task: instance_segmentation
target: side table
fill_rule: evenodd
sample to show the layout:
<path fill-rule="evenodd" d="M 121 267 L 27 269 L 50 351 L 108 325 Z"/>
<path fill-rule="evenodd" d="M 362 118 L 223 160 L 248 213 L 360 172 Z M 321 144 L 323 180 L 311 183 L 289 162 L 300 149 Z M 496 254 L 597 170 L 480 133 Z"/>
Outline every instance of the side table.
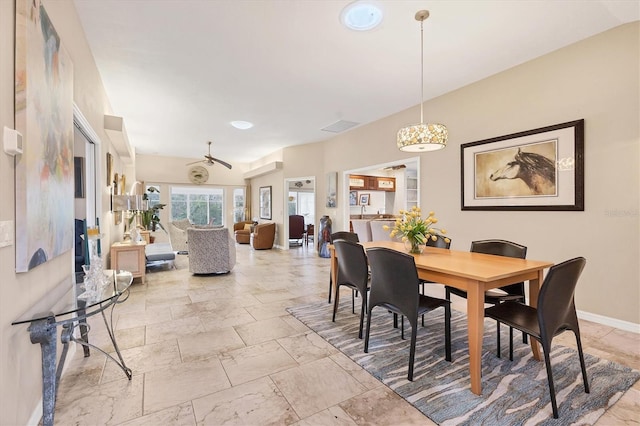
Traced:
<path fill-rule="evenodd" d="M 145 250 L 146 242 L 116 242 L 111 246 L 110 255 L 111 269 L 118 270 L 126 270 L 132 273 L 134 278 L 141 278 L 143 283 L 145 282 L 146 264 Z"/>

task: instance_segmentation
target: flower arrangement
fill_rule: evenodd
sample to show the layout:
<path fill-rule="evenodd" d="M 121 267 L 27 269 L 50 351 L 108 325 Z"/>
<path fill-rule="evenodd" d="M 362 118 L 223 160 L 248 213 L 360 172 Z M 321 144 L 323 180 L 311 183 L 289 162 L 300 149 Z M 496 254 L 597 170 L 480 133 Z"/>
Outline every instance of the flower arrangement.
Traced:
<path fill-rule="evenodd" d="M 431 211 L 426 219 L 421 218 L 421 208 L 413 206 L 411 210 L 399 210 L 401 217 L 396 220 L 394 227 L 384 226 L 385 231 L 391 229 L 390 236 L 394 237 L 398 235 L 402 235 L 402 241 L 405 242 L 410 253 L 421 253 L 423 246 L 429 238 L 436 242 L 438 237 L 443 238 L 447 243 L 451 241 L 444 236 L 447 230 L 434 227 L 438 220 L 435 216 L 435 212 Z"/>

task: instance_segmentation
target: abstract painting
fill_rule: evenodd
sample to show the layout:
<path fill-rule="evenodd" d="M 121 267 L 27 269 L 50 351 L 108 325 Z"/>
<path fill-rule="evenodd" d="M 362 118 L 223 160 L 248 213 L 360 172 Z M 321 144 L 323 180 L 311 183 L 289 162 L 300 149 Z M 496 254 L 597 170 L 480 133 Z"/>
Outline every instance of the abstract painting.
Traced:
<path fill-rule="evenodd" d="M 73 65 L 44 7 L 39 0 L 16 0 L 15 95 L 15 115 L 16 129 L 23 134 L 24 154 L 16 156 L 16 272 L 25 272 L 70 250 L 73 246 L 74 200 L 73 111 Z"/>

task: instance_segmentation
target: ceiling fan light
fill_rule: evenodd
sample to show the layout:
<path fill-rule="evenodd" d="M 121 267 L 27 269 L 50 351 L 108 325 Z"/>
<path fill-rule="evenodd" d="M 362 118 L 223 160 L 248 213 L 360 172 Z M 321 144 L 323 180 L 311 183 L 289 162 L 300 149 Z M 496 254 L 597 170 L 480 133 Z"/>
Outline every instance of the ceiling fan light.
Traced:
<path fill-rule="evenodd" d="M 410 152 L 435 151 L 446 147 L 448 136 L 448 131 L 445 125 L 437 123 L 429 123 L 427 124 L 417 124 L 400 129 L 397 134 L 397 146 L 401 151 Z"/>
<path fill-rule="evenodd" d="M 235 128 L 242 130 L 250 129 L 250 128 L 254 127 L 254 124 L 248 121 L 236 120 L 237 121 L 232 121 L 230 124 Z"/>

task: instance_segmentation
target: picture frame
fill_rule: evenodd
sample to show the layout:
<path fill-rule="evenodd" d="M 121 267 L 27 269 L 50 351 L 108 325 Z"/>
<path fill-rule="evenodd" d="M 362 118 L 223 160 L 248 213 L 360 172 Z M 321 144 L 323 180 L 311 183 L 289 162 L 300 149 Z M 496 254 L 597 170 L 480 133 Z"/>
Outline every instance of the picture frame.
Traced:
<path fill-rule="evenodd" d="M 259 201 L 260 219 L 266 219 L 271 220 L 272 218 L 271 197 L 272 195 L 272 186 L 259 187 Z"/>
<path fill-rule="evenodd" d="M 358 200 L 357 191 L 350 191 L 349 194 L 349 206 L 357 206 L 358 204 Z"/>
<path fill-rule="evenodd" d="M 368 193 L 360 193 L 358 197 L 359 197 L 359 205 L 364 206 L 369 205 L 370 199 L 370 194 Z"/>
<path fill-rule="evenodd" d="M 337 172 L 328 172 L 327 175 L 327 188 L 326 207 L 331 208 L 337 208 Z"/>
<path fill-rule="evenodd" d="M 112 185 L 114 180 L 113 175 L 113 157 L 111 153 L 107 152 L 106 155 L 106 177 L 107 185 L 108 187 Z"/>
<path fill-rule="evenodd" d="M 584 119 L 573 121 L 465 144 L 461 144 L 461 210 L 544 211 L 584 211 Z"/>

